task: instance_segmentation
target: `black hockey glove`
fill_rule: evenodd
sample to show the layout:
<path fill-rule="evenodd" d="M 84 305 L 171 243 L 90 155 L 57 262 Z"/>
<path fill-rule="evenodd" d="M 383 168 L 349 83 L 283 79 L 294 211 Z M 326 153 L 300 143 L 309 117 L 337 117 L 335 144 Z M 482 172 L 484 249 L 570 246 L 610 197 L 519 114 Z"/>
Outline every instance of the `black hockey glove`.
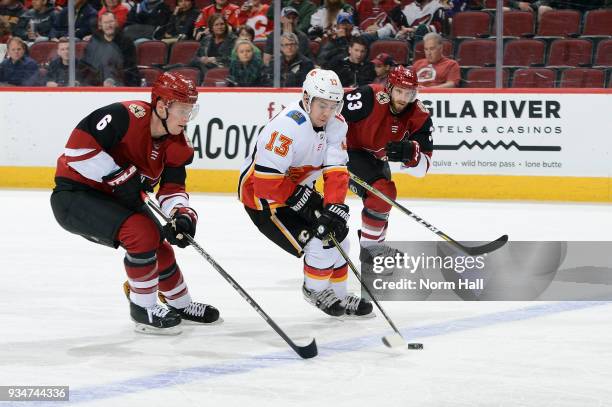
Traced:
<path fill-rule="evenodd" d="M 310 225 L 315 225 L 317 222 L 317 217 L 315 212 L 321 212 L 323 209 L 323 200 L 320 194 L 314 190 L 306 186 L 298 185 L 292 195 L 284 202 Z"/>
<path fill-rule="evenodd" d="M 133 165 L 125 169 L 121 168 L 102 178 L 103 181 L 112 188 L 113 195 L 116 197 L 120 204 L 132 210 L 139 210 L 144 204 L 141 197 L 141 191 L 145 189 L 141 181 L 141 177 L 136 167 Z"/>
<path fill-rule="evenodd" d="M 389 142 L 386 147 L 387 159 L 391 162 L 401 162 L 410 167 L 416 166 L 420 160 L 420 146 L 418 142 L 409 140 L 404 140 L 397 142 Z"/>
<path fill-rule="evenodd" d="M 186 207 L 178 207 L 171 216 L 171 222 L 165 225 L 163 228 L 164 235 L 167 241 L 171 244 L 183 248 L 187 247 L 189 243 L 185 237 L 184 239 L 184 234 L 188 234 L 192 237 L 194 237 L 196 232 L 196 226 L 198 217 L 196 212 L 192 208 Z"/>
<path fill-rule="evenodd" d="M 338 242 L 342 242 L 346 237 L 348 233 L 348 228 L 347 224 L 349 217 L 349 207 L 344 204 L 328 204 L 319 216 L 315 232 L 315 236 L 320 239 L 324 239 L 327 238 L 328 234 L 332 233 Z"/>

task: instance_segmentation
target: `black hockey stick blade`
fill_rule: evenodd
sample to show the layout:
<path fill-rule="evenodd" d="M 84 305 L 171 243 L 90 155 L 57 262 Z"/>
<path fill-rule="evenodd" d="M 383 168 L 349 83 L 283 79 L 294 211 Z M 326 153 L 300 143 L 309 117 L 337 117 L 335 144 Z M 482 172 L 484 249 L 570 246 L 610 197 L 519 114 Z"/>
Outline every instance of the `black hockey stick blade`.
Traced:
<path fill-rule="evenodd" d="M 318 355 L 318 350 L 315 339 L 313 337 L 313 339 L 310 344 L 309 344 L 305 346 L 299 346 L 295 345 L 294 350 L 301 358 L 306 359 L 312 358 Z"/>
<path fill-rule="evenodd" d="M 467 247 L 457 243 L 460 249 L 472 256 L 480 255 L 492 252 L 500 248 L 505 245 L 508 241 L 508 235 L 503 235 L 495 240 L 486 244 L 479 246 L 471 247 Z"/>

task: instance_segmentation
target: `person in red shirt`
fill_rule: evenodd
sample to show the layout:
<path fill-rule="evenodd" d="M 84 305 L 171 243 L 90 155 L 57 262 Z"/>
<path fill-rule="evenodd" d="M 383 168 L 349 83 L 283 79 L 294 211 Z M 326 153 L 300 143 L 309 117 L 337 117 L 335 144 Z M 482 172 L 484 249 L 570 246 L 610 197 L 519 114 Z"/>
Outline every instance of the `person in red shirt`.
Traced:
<path fill-rule="evenodd" d="M 262 4 L 260 0 L 246 0 L 240 8 L 238 15 L 238 20 L 240 25 L 247 25 L 253 28 L 255 32 L 255 40 L 266 40 L 268 33 L 272 31 L 268 29 L 269 23 L 267 15 L 269 4 Z"/>
<path fill-rule="evenodd" d="M 198 215 L 189 204 L 189 196 L 185 189 L 186 167 L 193 159 L 194 150 L 184 131 L 186 125 L 197 113 L 197 91 L 193 82 L 177 74 L 164 72 L 153 85 L 150 103 L 135 100 L 116 103 L 97 109 L 80 121 L 69 137 L 63 154 L 58 158 L 51 204 L 56 221 L 66 230 L 96 243 L 115 248 L 122 246 L 126 251 L 124 262 L 128 280 L 124 286 L 129 300 L 131 318 L 136 322 L 136 330 L 143 333 L 172 334 L 180 333 L 178 326 L 184 319 L 204 324 L 218 321 L 219 311 L 213 306 L 192 301 L 171 244 L 183 248 L 189 244 L 182 234 L 195 235 Z M 151 190 L 158 183 L 157 199 L 162 209 L 173 221 L 163 227 L 145 208 L 141 195 L 144 190 Z M 92 272 L 92 266 L 84 264 L 85 272 Z M 166 306 L 157 303 L 158 294 Z"/>
<path fill-rule="evenodd" d="M 202 29 L 206 27 L 209 17 L 216 13 L 221 14 L 230 26 L 235 29 L 241 25 L 238 16 L 240 12 L 240 8 L 236 5 L 231 3 L 227 0 L 215 0 L 214 4 L 204 7 L 197 19 L 195 25 L 196 30 Z M 203 34 L 197 34 L 193 36 L 198 40 Z"/>
<path fill-rule="evenodd" d="M 396 66 L 390 71 L 386 85 L 372 84 L 360 87 L 345 94 L 342 114 L 348 123 L 347 144 L 349 158 L 348 170 L 392 199 L 396 199 L 397 192 L 388 162 L 400 162 L 400 171 L 416 177 L 424 177 L 430 167 L 433 148 L 433 126 L 428 109 L 416 98 L 417 90 L 417 79 L 414 71 L 402 66 Z M 367 256 L 368 247 L 384 241 L 388 224 L 390 205 L 351 181 L 350 189 L 362 198 L 364 206 L 361 214 L 362 226 L 359 234 L 361 250 L 362 269 Z"/>
<path fill-rule="evenodd" d="M 103 0 L 103 7 L 99 10 L 98 15 L 98 22 L 102 15 L 107 12 L 110 12 L 115 15 L 116 20 L 118 28 L 121 29 L 123 28 L 127 20 L 127 16 L 129 12 L 130 8 L 121 2 L 123 0 Z"/>
<path fill-rule="evenodd" d="M 441 88 L 453 88 L 458 86 L 460 81 L 460 69 L 459 64 L 455 61 L 442 55 L 443 46 L 442 37 L 436 33 L 429 33 L 424 36 L 424 44 L 425 58 L 414 62 L 413 68 L 418 78 L 419 85 L 424 87 Z"/>

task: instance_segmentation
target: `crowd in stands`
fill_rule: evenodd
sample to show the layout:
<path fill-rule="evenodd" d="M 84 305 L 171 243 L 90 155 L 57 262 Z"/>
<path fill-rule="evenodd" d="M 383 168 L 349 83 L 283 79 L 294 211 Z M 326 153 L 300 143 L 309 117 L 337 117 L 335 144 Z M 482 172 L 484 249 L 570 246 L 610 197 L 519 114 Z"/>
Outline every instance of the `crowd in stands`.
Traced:
<path fill-rule="evenodd" d="M 181 72 L 204 86 L 272 87 L 275 57 L 281 60 L 281 87 L 300 87 L 309 70 L 316 66 L 334 70 L 346 88 L 384 82 L 391 67 L 398 64 L 413 66 L 423 87 L 495 87 L 496 0 L 281 0 L 280 29 L 280 54 L 274 55 L 273 8 L 269 0 L 75 0 L 76 78 L 79 86 L 149 86 L 163 70 Z M 503 4 L 504 86 L 528 87 L 612 87 L 612 0 L 501 0 Z M 69 54 L 67 0 L 0 0 L 0 58 L 0 86 L 68 86 Z"/>

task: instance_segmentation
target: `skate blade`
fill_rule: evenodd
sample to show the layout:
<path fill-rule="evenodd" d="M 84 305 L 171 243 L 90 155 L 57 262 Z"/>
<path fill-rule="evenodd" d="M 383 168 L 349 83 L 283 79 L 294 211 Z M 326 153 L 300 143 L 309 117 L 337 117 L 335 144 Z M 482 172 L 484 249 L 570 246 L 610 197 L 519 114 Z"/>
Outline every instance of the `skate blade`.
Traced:
<path fill-rule="evenodd" d="M 135 323 L 134 329 L 136 333 L 151 335 L 155 335 L 172 336 L 181 334 L 182 330 L 179 325 L 173 327 L 165 328 L 161 328 L 153 327 L 149 325 L 139 323 Z"/>
<path fill-rule="evenodd" d="M 182 319 L 181 325 L 196 326 L 214 326 L 223 324 L 224 320 L 220 316 L 216 321 L 208 323 L 205 323 L 193 321 L 185 319 Z"/>
<path fill-rule="evenodd" d="M 352 314 L 348 315 L 346 314 L 340 317 L 341 319 L 350 320 L 367 320 L 372 319 L 376 317 L 376 313 L 372 312 L 366 315 L 356 315 Z"/>

